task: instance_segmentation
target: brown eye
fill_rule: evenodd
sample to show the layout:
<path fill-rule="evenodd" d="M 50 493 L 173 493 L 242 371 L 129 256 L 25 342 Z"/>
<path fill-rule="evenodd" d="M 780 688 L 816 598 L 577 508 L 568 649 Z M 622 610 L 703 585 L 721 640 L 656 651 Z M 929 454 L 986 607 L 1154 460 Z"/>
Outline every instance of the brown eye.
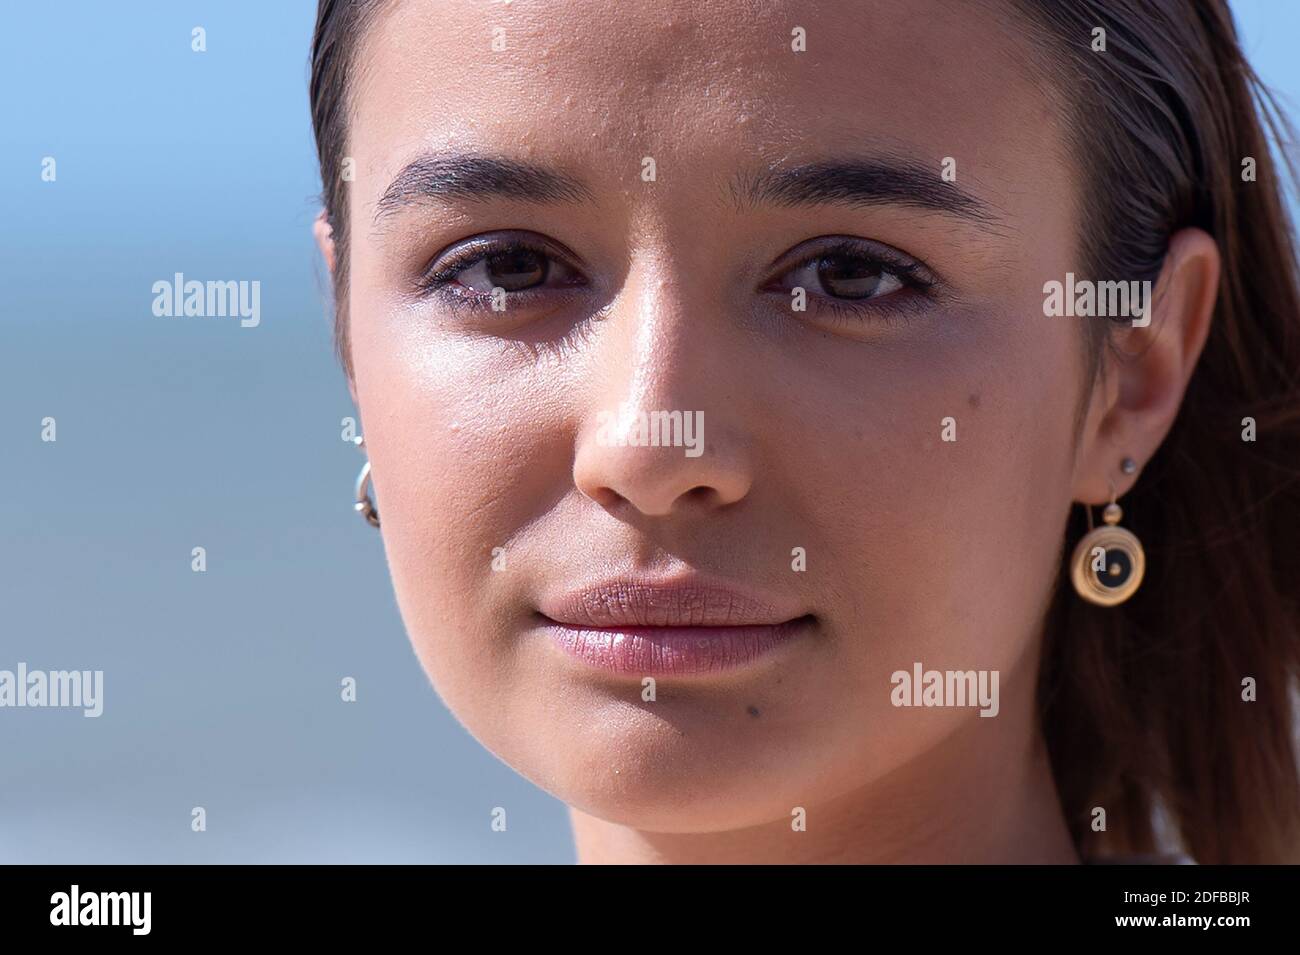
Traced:
<path fill-rule="evenodd" d="M 477 290 L 490 292 L 493 287 L 499 287 L 509 292 L 523 290 L 541 284 L 547 278 L 548 262 L 546 257 L 531 249 L 520 248 L 494 253 L 485 257 L 483 261 L 483 276 L 489 288 Z M 460 284 L 469 285 L 465 280 L 476 269 L 472 267 L 459 277 Z"/>
<path fill-rule="evenodd" d="M 877 300 L 893 300 L 912 290 L 923 291 L 932 284 L 921 264 L 899 252 L 876 244 L 867 245 L 857 240 L 842 240 L 832 246 L 826 246 L 802 259 L 800 263 L 787 270 L 774 285 L 783 291 L 802 287 L 809 295 L 833 302 L 871 303 L 874 308 Z"/>
<path fill-rule="evenodd" d="M 465 298 L 485 298 L 494 294 L 495 290 L 523 297 L 544 292 L 553 288 L 567 288 L 583 284 L 583 277 L 560 257 L 545 248 L 521 241 L 481 240 L 467 243 L 444 256 L 419 283 L 421 287 L 430 290 L 448 288 L 452 294 Z"/>
<path fill-rule="evenodd" d="M 801 243 L 780 256 L 771 268 L 780 270 L 775 277 L 762 285 L 759 291 L 781 293 L 785 299 L 782 307 L 797 312 L 809 312 L 808 322 L 846 326 L 856 332 L 867 326 L 920 312 L 944 300 L 943 288 L 937 275 L 918 259 L 890 245 L 857 237 L 826 235 Z"/>
<path fill-rule="evenodd" d="M 840 254 L 822 257 L 816 264 L 816 277 L 822 289 L 832 297 L 854 299 L 867 298 L 892 291 L 902 285 L 896 278 L 883 270 L 879 264 L 860 257 Z M 882 289 L 882 282 L 886 287 Z"/>

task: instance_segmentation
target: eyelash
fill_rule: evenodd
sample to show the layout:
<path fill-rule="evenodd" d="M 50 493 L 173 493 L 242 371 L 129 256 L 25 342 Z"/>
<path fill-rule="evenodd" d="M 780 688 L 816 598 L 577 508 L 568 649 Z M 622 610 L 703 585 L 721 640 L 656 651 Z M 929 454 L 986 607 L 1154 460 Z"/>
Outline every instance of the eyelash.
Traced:
<path fill-rule="evenodd" d="M 896 301 L 901 294 L 910 299 L 913 295 L 934 299 L 937 281 L 924 265 L 889 247 L 850 237 L 825 246 L 790 263 L 779 273 L 782 277 L 823 259 L 838 256 L 854 259 L 897 279 L 902 287 L 883 296 L 858 300 L 831 297 L 816 293 L 808 294 L 820 314 L 825 313 L 832 322 L 861 324 L 868 319 L 891 323 L 903 320 L 917 308 L 917 302 Z M 552 248 L 541 242 L 521 238 L 478 241 L 453 255 L 451 261 L 436 270 L 430 268 L 416 282 L 421 293 L 437 295 L 454 310 L 491 311 L 490 294 L 473 291 L 452 291 L 457 277 L 492 256 L 523 251 L 532 252 L 550 263 L 559 262 L 567 269 L 578 271 Z M 558 287 L 543 286 L 506 293 L 513 301 L 524 304 L 538 295 L 565 291 L 586 284 L 585 280 Z M 763 290 L 783 293 L 789 299 L 790 288 L 771 288 L 770 282 Z"/>
<path fill-rule="evenodd" d="M 525 251 L 535 253 L 549 264 L 559 261 L 563 266 L 577 272 L 555 249 L 543 243 L 523 238 L 472 240 L 467 247 L 452 254 L 451 261 L 435 270 L 430 266 L 416 281 L 417 290 L 422 294 L 437 296 L 455 311 L 491 312 L 491 294 L 470 290 L 454 291 L 457 277 L 482 262 L 495 255 Z M 527 303 L 537 295 L 566 290 L 562 288 L 541 286 L 507 293 L 508 298 L 517 303 Z M 440 257 L 435 257 L 434 262 L 440 262 Z"/>
<path fill-rule="evenodd" d="M 858 300 L 832 297 L 810 291 L 807 298 L 815 302 L 819 313 L 825 313 L 832 322 L 860 325 L 869 320 L 890 324 L 906 320 L 918 307 L 937 298 L 938 280 L 928 268 L 921 263 L 890 247 L 860 239 L 842 238 L 799 257 L 781 271 L 782 277 L 823 259 L 839 256 L 857 260 L 899 281 L 902 288 L 879 297 Z M 783 294 L 789 300 L 792 288 L 773 288 L 770 283 L 765 289 Z M 916 296 L 926 301 L 917 303 Z"/>

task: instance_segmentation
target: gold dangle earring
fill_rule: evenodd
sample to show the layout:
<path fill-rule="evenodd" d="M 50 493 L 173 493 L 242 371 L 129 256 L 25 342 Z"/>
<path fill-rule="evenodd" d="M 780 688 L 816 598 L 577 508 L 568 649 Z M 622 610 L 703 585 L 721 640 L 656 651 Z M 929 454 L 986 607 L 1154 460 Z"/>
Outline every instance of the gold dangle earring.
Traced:
<path fill-rule="evenodd" d="M 1116 502 L 1114 485 L 1111 481 L 1111 501 L 1103 510 L 1104 527 L 1094 528 L 1090 504 L 1085 506 L 1088 517 L 1089 531 L 1079 542 L 1072 557 L 1071 572 L 1073 585 L 1080 596 L 1092 603 L 1103 606 L 1113 606 L 1128 600 L 1141 584 L 1145 569 L 1145 556 L 1140 541 L 1131 531 L 1118 526 L 1124 512 Z M 1132 458 L 1125 458 L 1120 468 L 1129 475 L 1137 469 Z"/>
<path fill-rule="evenodd" d="M 369 524 L 376 528 L 381 527 L 378 512 L 370 495 L 370 475 L 371 467 L 368 457 L 360 472 L 356 485 L 354 508 Z M 354 439 L 356 446 L 364 452 L 364 443 L 363 436 L 359 436 Z"/>

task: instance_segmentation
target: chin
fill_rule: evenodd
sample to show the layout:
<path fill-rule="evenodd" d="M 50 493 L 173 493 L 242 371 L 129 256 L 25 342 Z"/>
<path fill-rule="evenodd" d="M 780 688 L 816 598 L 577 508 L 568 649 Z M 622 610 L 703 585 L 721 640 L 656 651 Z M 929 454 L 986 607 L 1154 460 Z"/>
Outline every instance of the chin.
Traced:
<path fill-rule="evenodd" d="M 723 831 L 774 823 L 788 824 L 795 806 L 807 806 L 814 793 L 825 793 L 826 775 L 818 769 L 819 753 L 807 740 L 792 740 L 778 728 L 766 731 L 729 718 L 715 705 L 703 706 L 593 699 L 589 691 L 580 702 L 569 696 L 566 707 L 575 730 L 546 732 L 545 739 L 512 737 L 503 747 L 489 747 L 514 769 L 569 806 L 603 820 L 645 831 L 676 833 Z M 758 721 L 742 711 L 741 716 L 752 723 Z"/>

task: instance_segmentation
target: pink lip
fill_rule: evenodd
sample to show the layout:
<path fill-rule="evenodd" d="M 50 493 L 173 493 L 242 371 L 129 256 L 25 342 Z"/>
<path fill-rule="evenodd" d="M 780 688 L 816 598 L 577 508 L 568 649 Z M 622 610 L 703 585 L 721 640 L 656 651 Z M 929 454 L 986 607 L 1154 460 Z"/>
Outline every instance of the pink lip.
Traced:
<path fill-rule="evenodd" d="M 663 580 L 628 578 L 609 581 L 542 600 L 540 606 L 544 630 L 561 651 L 595 668 L 621 674 L 703 674 L 735 669 L 749 664 L 811 628 L 813 620 L 799 606 L 784 600 L 749 593 L 694 577 Z"/>

